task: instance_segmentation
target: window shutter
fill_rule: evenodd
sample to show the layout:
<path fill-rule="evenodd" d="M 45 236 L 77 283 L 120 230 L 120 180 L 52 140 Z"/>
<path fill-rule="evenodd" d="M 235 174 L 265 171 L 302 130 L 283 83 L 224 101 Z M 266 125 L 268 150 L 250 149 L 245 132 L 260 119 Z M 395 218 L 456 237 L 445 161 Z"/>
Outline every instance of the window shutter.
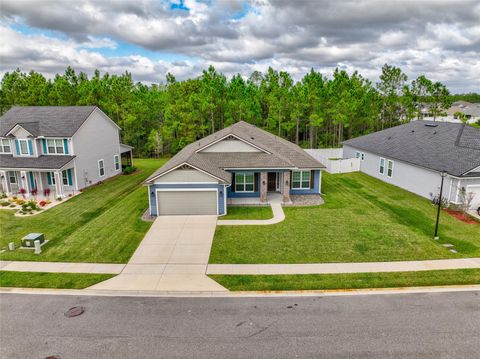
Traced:
<path fill-rule="evenodd" d="M 47 148 L 47 146 L 46 139 L 42 139 L 42 141 L 43 153 L 46 154 L 48 153 Z"/>
<path fill-rule="evenodd" d="M 259 173 L 254 173 L 254 192 L 258 192 L 259 188 L 258 184 L 259 182 Z"/>
<path fill-rule="evenodd" d="M 32 140 L 28 140 L 28 144 L 29 152 L 30 155 L 33 155 L 33 147 Z"/>
<path fill-rule="evenodd" d="M 48 185 L 52 186 L 50 185 L 52 185 L 52 181 L 51 174 L 50 172 L 47 172 L 47 181 Z"/>
<path fill-rule="evenodd" d="M 68 155 L 69 154 L 68 147 L 68 140 L 66 139 L 62 140 L 64 141 L 64 153 Z"/>
<path fill-rule="evenodd" d="M 68 169 L 67 171 L 68 185 L 71 186 L 72 186 L 73 183 L 72 178 L 72 169 Z"/>
<path fill-rule="evenodd" d="M 293 171 L 288 171 L 290 172 L 289 187 L 291 189 L 292 189 L 293 175 Z"/>
<path fill-rule="evenodd" d="M 314 187 L 314 179 L 315 171 L 312 170 L 310 173 L 310 189 L 313 189 Z"/>
<path fill-rule="evenodd" d="M 16 152 L 17 155 L 20 155 L 20 148 L 18 140 L 15 140 L 15 144 Z"/>
<path fill-rule="evenodd" d="M 235 192 L 235 173 L 232 173 L 232 177 L 231 192 Z"/>

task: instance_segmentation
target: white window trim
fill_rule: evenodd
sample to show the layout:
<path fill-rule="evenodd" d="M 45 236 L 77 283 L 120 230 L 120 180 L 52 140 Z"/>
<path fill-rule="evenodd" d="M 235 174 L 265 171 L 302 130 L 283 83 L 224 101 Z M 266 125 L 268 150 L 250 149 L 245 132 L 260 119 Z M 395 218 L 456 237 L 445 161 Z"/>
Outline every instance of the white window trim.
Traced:
<path fill-rule="evenodd" d="M 29 144 L 28 139 L 17 139 L 19 148 L 19 156 L 31 156 L 30 153 Z M 26 154 L 22 154 L 22 151 L 21 142 L 25 142 L 27 150 L 27 152 Z"/>
<path fill-rule="evenodd" d="M 120 162 L 119 155 L 114 155 L 114 165 L 115 171 L 119 171 L 121 168 Z M 117 167 L 118 165 L 118 169 Z"/>
<path fill-rule="evenodd" d="M 12 149 L 11 142 L 9 139 L 0 139 L 0 153 L 10 154 L 12 153 Z M 3 150 L 5 146 L 8 146 L 10 150 L 8 152 Z M 7 145 L 4 144 L 6 141 Z"/>
<path fill-rule="evenodd" d="M 18 185 L 18 177 L 16 171 L 8 171 L 7 176 L 8 174 L 8 180 L 10 184 L 13 184 Z M 11 177 L 10 173 L 13 173 L 13 177 L 15 180 L 15 182 L 11 182 L 12 175 Z"/>
<path fill-rule="evenodd" d="M 254 193 L 255 191 L 255 173 L 250 171 L 247 171 L 243 172 L 236 172 L 235 175 L 235 193 Z M 243 185 L 244 190 L 237 190 L 237 184 L 236 175 L 240 173 L 242 173 L 244 174 L 244 178 Z M 251 183 L 247 183 L 246 180 L 247 174 L 251 174 L 253 178 L 253 182 Z M 253 185 L 253 189 L 251 190 L 247 190 L 245 189 L 247 184 L 251 184 Z"/>
<path fill-rule="evenodd" d="M 47 150 L 46 154 L 51 155 L 65 155 L 64 139 L 62 138 L 47 138 L 45 139 L 46 143 L 46 150 Z M 50 152 L 49 146 L 48 143 L 49 140 L 53 140 L 55 145 L 54 148 L 55 149 L 54 152 Z M 57 145 L 56 141 L 61 141 L 62 145 L 61 147 L 62 147 L 63 152 L 61 153 L 57 152 Z M 58 147 L 60 147 L 59 145 Z M 68 147 L 68 144 L 67 145 Z"/>
<path fill-rule="evenodd" d="M 394 161 L 390 160 L 387 161 L 386 173 L 388 178 L 392 178 L 393 177 L 394 165 Z M 387 164 L 391 163 L 392 167 L 391 165 L 391 175 L 388 174 L 389 169 L 389 165 Z"/>
<path fill-rule="evenodd" d="M 310 182 L 311 184 L 311 175 L 312 177 L 311 171 L 307 170 L 301 170 L 297 171 L 292 171 L 292 176 L 291 180 L 292 186 L 292 190 L 304 190 L 311 189 Z M 294 173 L 296 172 L 300 173 L 300 187 L 294 187 L 293 184 L 294 183 L 293 178 L 293 173 Z M 308 186 L 309 187 L 302 187 L 302 183 L 304 182 L 303 177 L 303 173 L 307 173 L 307 172 L 309 173 Z"/>
<path fill-rule="evenodd" d="M 56 181 L 55 172 L 50 172 L 50 177 L 51 181 L 49 182 L 51 182 L 50 186 L 54 186 L 56 185 Z"/>
<path fill-rule="evenodd" d="M 103 159 L 99 159 L 101 160 L 98 160 L 98 171 L 99 177 L 104 177 L 105 175 L 105 163 Z M 103 174 L 102 176 L 100 169 L 102 168 L 103 170 Z M 100 162 L 102 163 L 102 167 L 100 167 Z"/>
<path fill-rule="evenodd" d="M 379 167 L 379 174 L 384 175 L 385 175 L 386 166 L 386 162 L 385 158 L 381 157 L 380 156 Z M 382 159 L 383 161 L 383 173 L 382 170 Z"/>

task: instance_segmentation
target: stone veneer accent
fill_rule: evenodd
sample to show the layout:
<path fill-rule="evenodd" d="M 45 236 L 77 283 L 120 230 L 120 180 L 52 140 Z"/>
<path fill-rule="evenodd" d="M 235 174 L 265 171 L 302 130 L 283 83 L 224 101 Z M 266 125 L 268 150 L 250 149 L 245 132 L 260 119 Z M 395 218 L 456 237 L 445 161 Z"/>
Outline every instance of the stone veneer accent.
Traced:
<path fill-rule="evenodd" d="M 291 172 L 289 171 L 285 171 L 283 174 L 283 190 L 282 188 L 283 202 L 289 203 L 290 201 L 291 203 L 290 194 L 290 182 Z"/>
<path fill-rule="evenodd" d="M 261 172 L 260 175 L 260 202 L 266 202 L 267 200 L 267 172 Z"/>

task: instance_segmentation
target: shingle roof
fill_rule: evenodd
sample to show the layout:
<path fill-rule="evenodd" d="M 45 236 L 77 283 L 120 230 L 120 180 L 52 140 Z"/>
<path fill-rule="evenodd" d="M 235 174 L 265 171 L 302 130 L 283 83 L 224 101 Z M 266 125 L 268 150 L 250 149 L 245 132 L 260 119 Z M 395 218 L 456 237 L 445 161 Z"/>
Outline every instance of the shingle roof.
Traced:
<path fill-rule="evenodd" d="M 75 156 L 61 155 L 51 155 L 35 157 L 14 157 L 11 155 L 0 155 L 0 168 L 11 169 L 9 168 L 36 169 L 59 169 L 75 158 Z"/>
<path fill-rule="evenodd" d="M 437 171 L 446 170 L 450 175 L 461 176 L 480 165 L 480 129 L 463 124 L 444 122 L 422 121 L 415 121 L 409 123 L 353 139 L 344 142 L 345 145 L 409 163 Z"/>
<path fill-rule="evenodd" d="M 94 110 L 97 106 L 26 106 L 24 107 L 13 107 L 2 116 L 0 118 L 0 136 L 5 136 L 16 124 L 20 125 L 35 136 L 70 137 L 74 134 Z"/>
<path fill-rule="evenodd" d="M 231 181 L 231 174 L 223 169 L 230 168 L 293 168 L 318 169 L 326 167 L 309 155 L 298 146 L 290 142 L 245 122 L 241 121 L 212 134 L 200 140 L 188 145 L 163 166 L 149 177 L 146 181 L 146 183 L 175 167 L 184 163 L 189 164 L 215 176 L 228 183 Z M 258 147 L 266 152 L 231 152 L 227 153 L 199 152 L 195 152 L 215 142 L 229 135 L 233 135 Z"/>

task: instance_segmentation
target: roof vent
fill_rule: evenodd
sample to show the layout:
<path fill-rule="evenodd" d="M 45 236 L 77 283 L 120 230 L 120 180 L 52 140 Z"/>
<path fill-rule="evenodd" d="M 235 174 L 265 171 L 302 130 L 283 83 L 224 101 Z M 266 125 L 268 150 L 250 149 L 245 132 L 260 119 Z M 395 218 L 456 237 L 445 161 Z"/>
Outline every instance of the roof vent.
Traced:
<path fill-rule="evenodd" d="M 439 124 L 427 123 L 424 125 L 427 127 L 437 127 L 438 125 Z"/>
<path fill-rule="evenodd" d="M 256 138 L 253 137 L 249 137 L 253 140 Z"/>

